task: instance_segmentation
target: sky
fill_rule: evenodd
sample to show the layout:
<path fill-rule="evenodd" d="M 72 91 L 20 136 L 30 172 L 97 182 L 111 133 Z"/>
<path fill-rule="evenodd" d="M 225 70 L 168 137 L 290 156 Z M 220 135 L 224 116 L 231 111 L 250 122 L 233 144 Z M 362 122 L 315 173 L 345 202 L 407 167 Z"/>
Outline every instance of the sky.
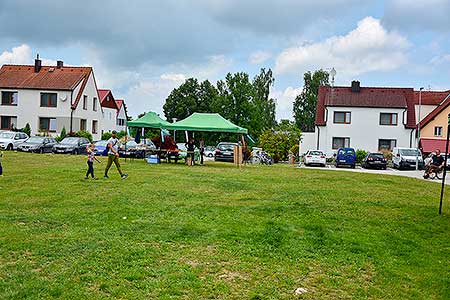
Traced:
<path fill-rule="evenodd" d="M 215 83 L 229 72 L 247 72 L 252 78 L 264 67 L 274 71 L 275 84 L 270 95 L 277 101 L 277 119 L 292 119 L 292 107 L 295 97 L 302 91 L 303 75 L 307 71 L 336 69 L 335 85 L 348 86 L 352 80 L 359 80 L 363 86 L 411 87 L 416 89 L 445 90 L 450 89 L 450 0 L 314 0 L 189 0 L 95 0 L 57 0 L 0 0 L 0 64 L 32 64 L 38 52 L 45 66 L 55 64 L 57 60 L 63 60 L 66 65 L 88 65 L 93 67 L 98 87 L 112 90 L 115 97 L 125 99 L 132 118 L 145 111 L 155 111 L 162 115 L 162 107 L 171 90 L 183 83 L 186 78 L 193 77 Z"/>

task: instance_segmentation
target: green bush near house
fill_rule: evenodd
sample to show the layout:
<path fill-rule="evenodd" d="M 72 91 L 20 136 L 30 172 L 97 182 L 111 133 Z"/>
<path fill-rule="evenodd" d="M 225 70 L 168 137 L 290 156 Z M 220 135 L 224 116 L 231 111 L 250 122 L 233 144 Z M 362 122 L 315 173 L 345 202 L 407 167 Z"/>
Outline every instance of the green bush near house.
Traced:
<path fill-rule="evenodd" d="M 63 127 L 59 136 L 58 136 L 54 139 L 58 142 L 61 142 L 67 135 L 65 127 Z"/>
<path fill-rule="evenodd" d="M 75 133 L 75 136 L 78 137 L 83 137 L 87 138 L 90 142 L 93 142 L 93 138 L 91 133 L 86 131 L 79 131 Z"/>
<path fill-rule="evenodd" d="M 368 153 L 369 152 L 361 149 L 357 149 L 356 152 L 356 162 L 357 164 L 361 164 L 365 157 L 366 157 Z"/>
<path fill-rule="evenodd" d="M 113 135 L 109 132 L 104 132 L 102 135 L 101 139 L 104 140 L 109 140 L 112 136 Z"/>

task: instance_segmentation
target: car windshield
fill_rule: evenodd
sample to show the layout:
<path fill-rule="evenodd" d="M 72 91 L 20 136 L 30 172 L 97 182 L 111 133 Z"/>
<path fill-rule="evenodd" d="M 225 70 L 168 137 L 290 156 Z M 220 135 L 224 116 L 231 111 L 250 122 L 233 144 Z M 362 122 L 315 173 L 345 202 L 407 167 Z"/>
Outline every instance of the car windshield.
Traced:
<path fill-rule="evenodd" d="M 369 157 L 378 158 L 384 158 L 384 155 L 380 153 L 373 153 L 369 155 Z"/>
<path fill-rule="evenodd" d="M 15 133 L 2 132 L 4 133 L 0 133 L 0 138 L 10 139 L 14 138 Z"/>
<path fill-rule="evenodd" d="M 205 151 L 213 151 L 216 149 L 214 147 L 210 146 L 206 146 L 205 149 Z"/>
<path fill-rule="evenodd" d="M 341 155 L 347 156 L 351 156 L 355 155 L 355 154 L 354 150 L 350 149 L 346 150 L 340 150 L 338 154 Z"/>
<path fill-rule="evenodd" d="M 31 137 L 25 142 L 30 143 L 42 143 L 42 142 L 44 138 L 42 137 Z"/>
<path fill-rule="evenodd" d="M 61 144 L 78 144 L 79 139 L 77 138 L 64 138 L 61 142 Z"/>
<path fill-rule="evenodd" d="M 217 148 L 222 151 L 233 151 L 234 149 L 234 144 L 219 144 Z"/>
<path fill-rule="evenodd" d="M 134 141 L 130 141 L 126 143 L 125 143 L 124 147 L 128 148 L 132 148 L 137 146 L 137 143 Z"/>
<path fill-rule="evenodd" d="M 95 144 L 95 146 L 106 146 L 108 141 L 106 140 L 99 140 L 101 141 L 97 141 Z"/>
<path fill-rule="evenodd" d="M 417 151 L 417 149 L 400 149 L 399 151 L 402 156 L 415 156 L 419 155 L 420 157 L 420 152 Z"/>
<path fill-rule="evenodd" d="M 324 154 L 320 151 L 312 151 L 308 154 L 312 155 L 316 155 L 319 156 Z"/>

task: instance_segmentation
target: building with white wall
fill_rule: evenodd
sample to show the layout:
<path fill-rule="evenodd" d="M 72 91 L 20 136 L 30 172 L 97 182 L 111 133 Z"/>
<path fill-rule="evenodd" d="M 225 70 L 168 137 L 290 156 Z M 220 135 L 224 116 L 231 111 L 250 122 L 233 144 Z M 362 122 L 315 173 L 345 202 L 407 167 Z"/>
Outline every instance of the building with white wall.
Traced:
<path fill-rule="evenodd" d="M 100 102 L 103 108 L 104 132 L 111 132 L 112 130 L 121 131 L 126 131 L 126 127 L 127 115 L 126 106 L 124 100 L 120 99 L 115 99 L 113 95 L 111 90 L 107 89 L 99 89 L 98 92 L 100 98 Z"/>
<path fill-rule="evenodd" d="M 103 110 L 100 104 L 94 73 L 91 67 L 65 67 L 62 61 L 58 61 L 57 66 L 42 66 L 38 57 L 33 65 L 3 65 L 0 71 L 0 92 L 1 96 L 0 111 L 0 129 L 5 130 L 15 128 L 23 128 L 28 123 L 31 127 L 33 134 L 44 132 L 52 136 L 58 135 L 64 127 L 68 133 L 83 130 L 91 132 L 94 139 L 100 139 L 103 126 Z"/>
<path fill-rule="evenodd" d="M 349 147 L 374 152 L 382 150 L 390 150 L 394 147 L 416 147 L 416 123 L 414 90 L 410 88 L 395 88 L 361 87 L 358 81 L 353 81 L 351 87 L 340 87 L 320 86 L 316 114 L 316 128 L 315 133 L 316 149 L 324 150 L 330 157 L 339 147 Z"/>

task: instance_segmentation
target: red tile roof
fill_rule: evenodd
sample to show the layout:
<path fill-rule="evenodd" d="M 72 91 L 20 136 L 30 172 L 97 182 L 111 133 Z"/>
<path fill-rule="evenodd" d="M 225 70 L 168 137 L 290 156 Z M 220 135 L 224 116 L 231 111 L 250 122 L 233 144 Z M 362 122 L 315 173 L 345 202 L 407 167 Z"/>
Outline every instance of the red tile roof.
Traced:
<path fill-rule="evenodd" d="M 420 121 L 420 127 L 423 127 L 433 120 L 434 120 L 436 116 L 437 116 L 443 111 L 450 105 L 450 92 L 447 91 L 446 94 L 442 100 L 441 98 L 441 104 L 438 106 L 432 111 L 424 118 Z"/>
<path fill-rule="evenodd" d="M 81 87 L 72 104 L 72 109 L 75 109 L 80 101 L 83 92 L 92 71 L 92 67 L 64 67 L 58 68 L 55 66 L 42 66 L 39 72 L 34 72 L 34 65 L 3 65 L 0 71 L 0 88 L 21 89 L 34 89 L 57 90 L 74 90 L 81 82 Z"/>
<path fill-rule="evenodd" d="M 421 101 L 422 105 L 433 105 L 438 106 L 450 92 L 450 91 L 424 91 L 423 90 L 421 98 L 422 97 Z M 419 91 L 415 91 L 414 93 L 415 103 L 417 106 L 419 103 L 419 97 L 420 93 Z"/>
<path fill-rule="evenodd" d="M 107 89 L 98 89 L 99 96 L 100 102 L 102 107 L 110 108 L 118 110 L 119 109 L 114 98 L 112 93 L 111 90 Z M 108 101 L 107 99 L 108 95 L 110 97 Z"/>
<path fill-rule="evenodd" d="M 442 152 L 446 153 L 445 149 L 446 147 L 446 139 L 423 138 L 422 138 L 420 140 L 419 147 L 422 151 L 423 153 L 427 154 L 433 152 L 438 149 Z"/>
<path fill-rule="evenodd" d="M 336 107 L 369 107 L 402 108 L 407 109 L 407 123 L 404 127 L 411 128 L 415 128 L 414 92 L 413 88 L 393 88 L 371 87 L 361 87 L 359 92 L 352 92 L 351 87 L 337 87 L 321 86 L 319 89 L 316 113 L 316 126 L 326 126 L 325 115 L 325 109 L 327 106 Z"/>

